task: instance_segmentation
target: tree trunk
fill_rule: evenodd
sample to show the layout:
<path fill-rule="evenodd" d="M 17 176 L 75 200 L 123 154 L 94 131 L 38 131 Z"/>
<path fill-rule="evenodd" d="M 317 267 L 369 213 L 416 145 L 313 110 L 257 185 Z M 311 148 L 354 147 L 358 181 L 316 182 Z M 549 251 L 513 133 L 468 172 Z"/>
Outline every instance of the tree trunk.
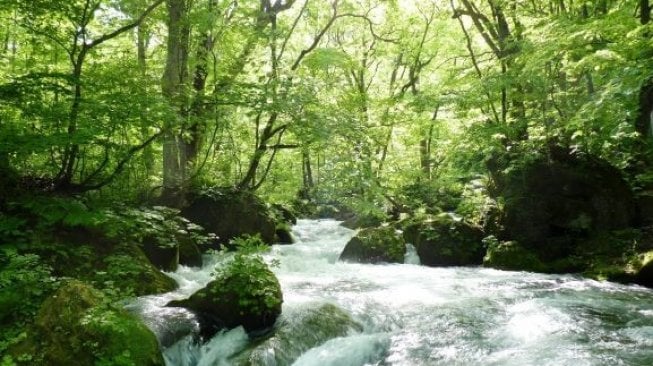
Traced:
<path fill-rule="evenodd" d="M 649 1 L 650 0 L 640 0 L 640 22 L 643 26 L 649 23 L 651 18 L 651 7 Z"/>
<path fill-rule="evenodd" d="M 181 128 L 188 111 L 187 103 L 187 96 L 185 90 L 188 79 L 188 65 L 189 31 L 187 22 L 188 10 L 186 0 L 167 0 L 168 20 L 167 57 L 162 82 L 162 93 L 176 112 L 166 124 L 166 132 L 164 136 L 163 151 L 163 188 L 162 197 L 163 201 L 174 206 L 181 205 L 187 186 L 186 172 L 187 168 L 186 147 L 178 132 Z"/>
<path fill-rule="evenodd" d="M 147 112 L 148 106 L 148 91 L 146 79 L 147 77 L 147 57 L 146 53 L 150 35 L 144 21 L 137 29 L 137 57 L 140 77 L 142 78 L 140 110 L 140 119 L 141 125 L 140 127 L 142 138 L 145 139 L 149 136 L 148 126 L 150 125 Z M 153 172 L 154 155 L 152 147 L 149 144 L 143 151 L 143 160 L 145 168 L 145 175 L 149 178 Z"/>
<path fill-rule="evenodd" d="M 314 182 L 311 164 L 310 154 L 307 150 L 302 153 L 302 164 L 303 186 L 306 189 L 310 189 L 314 187 Z"/>
<path fill-rule="evenodd" d="M 431 149 L 432 137 L 433 139 L 434 124 L 437 119 L 438 114 L 439 110 L 439 106 L 437 106 L 434 111 L 428 131 L 427 135 L 423 137 L 420 141 L 420 164 L 423 176 L 426 180 L 431 180 L 432 176 L 432 166 Z"/>

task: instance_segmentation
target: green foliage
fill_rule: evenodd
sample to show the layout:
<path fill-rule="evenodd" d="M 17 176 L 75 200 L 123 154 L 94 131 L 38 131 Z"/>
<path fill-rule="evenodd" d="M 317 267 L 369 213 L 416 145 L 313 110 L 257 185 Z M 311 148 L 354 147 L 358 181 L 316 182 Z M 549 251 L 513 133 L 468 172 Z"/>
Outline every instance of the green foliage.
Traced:
<path fill-rule="evenodd" d="M 17 345 L 11 348 L 9 352 L 19 364 L 39 365 L 62 364 L 93 365 L 164 365 L 154 334 L 134 316 L 127 313 L 120 304 L 88 285 L 78 281 L 70 280 L 62 283 L 58 290 L 44 301 L 37 314 L 35 321 Z"/>
<path fill-rule="evenodd" d="M 42 262 L 39 256 L 31 254 L 20 255 L 13 249 L 0 247 L 0 325 L 4 329 L 0 334 L 0 354 L 4 354 L 7 348 L 19 342 L 25 337 L 24 328 L 36 313 L 44 299 L 57 287 L 58 283 L 51 273 L 51 268 Z M 10 358 L 3 359 L 3 363 L 10 364 Z"/>
<path fill-rule="evenodd" d="M 442 211 L 453 211 L 460 204 L 462 192 L 462 184 L 454 180 L 446 181 L 443 179 L 432 181 L 419 181 L 406 186 L 402 187 L 399 192 L 402 202 L 412 210 L 422 210 L 429 213 L 438 213 Z"/>
<path fill-rule="evenodd" d="M 57 281 L 51 274 L 51 268 L 42 262 L 39 256 L 31 254 L 18 254 L 15 250 L 8 248 L 0 248 L 0 283 L 0 322 L 8 318 L 24 319 L 34 314 L 41 302 L 56 286 Z"/>
<path fill-rule="evenodd" d="M 279 307 L 281 303 L 279 283 L 275 276 L 270 270 L 260 253 L 268 249 L 258 236 L 245 236 L 231 240 L 232 245 L 236 246 L 238 250 L 229 261 L 216 267 L 214 274 L 216 280 L 225 286 L 212 288 L 217 292 L 214 296 L 223 296 L 236 294 L 239 306 L 251 314 L 261 314 Z M 275 261 L 274 266 L 279 263 Z"/>
<path fill-rule="evenodd" d="M 60 225 L 75 227 L 76 226 L 85 226 L 89 227 L 97 225 L 102 220 L 102 213 L 91 209 L 84 203 L 81 200 L 61 197 L 39 196 L 28 197 L 28 199 L 20 205 L 34 215 L 38 217 L 37 223 L 44 228 Z"/>
<path fill-rule="evenodd" d="M 237 256 L 248 255 L 256 255 L 264 252 L 269 251 L 269 246 L 264 243 L 259 234 L 254 235 L 245 235 L 230 240 L 229 245 L 237 250 Z"/>
<path fill-rule="evenodd" d="M 151 208 L 143 207 L 138 208 L 124 207 L 104 211 L 104 216 L 101 222 L 102 227 L 109 237 L 129 242 L 142 243 L 147 238 L 152 238 L 157 245 L 163 248 L 170 248 L 179 246 L 181 241 L 189 238 L 197 245 L 202 246 L 216 239 L 215 235 L 211 233 L 206 233 L 202 227 L 193 223 L 179 215 L 179 210 L 162 206 L 155 206 Z"/>

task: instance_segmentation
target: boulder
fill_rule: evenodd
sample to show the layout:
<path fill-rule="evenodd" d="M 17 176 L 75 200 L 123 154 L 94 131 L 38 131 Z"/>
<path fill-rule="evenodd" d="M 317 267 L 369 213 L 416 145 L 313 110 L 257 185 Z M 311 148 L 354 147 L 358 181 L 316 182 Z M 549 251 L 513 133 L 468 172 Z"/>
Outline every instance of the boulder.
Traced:
<path fill-rule="evenodd" d="M 122 309 L 111 306 L 97 290 L 79 281 L 72 280 L 65 283 L 50 297 L 42 305 L 36 317 L 35 325 L 28 335 L 27 339 L 12 349 L 11 353 L 20 358 L 20 354 L 28 354 L 32 365 L 66 366 L 71 365 L 86 366 L 115 364 L 128 365 L 159 366 L 164 364 L 156 337 L 142 322 Z"/>
<path fill-rule="evenodd" d="M 281 312 L 281 307 L 283 299 L 280 285 L 277 279 L 267 266 L 261 257 L 237 253 L 232 261 L 217 269 L 216 278 L 204 288 L 191 295 L 188 299 L 172 301 L 167 306 L 183 307 L 193 312 L 198 316 L 202 335 L 206 340 L 222 329 L 243 326 L 248 333 L 264 331 L 272 326 Z"/>
<path fill-rule="evenodd" d="M 260 342 L 251 348 L 234 357 L 232 364 L 242 366 L 290 365 L 301 355 L 307 351 L 322 344 L 331 339 L 361 332 L 363 329 L 361 325 L 353 320 L 345 311 L 332 304 L 307 304 L 299 308 L 291 309 L 281 316 L 272 336 Z"/>
<path fill-rule="evenodd" d="M 271 208 L 279 218 L 283 221 L 289 224 L 293 224 L 293 225 L 297 223 L 297 218 L 295 213 L 290 209 L 283 205 L 275 203 L 271 205 Z"/>
<path fill-rule="evenodd" d="M 403 238 L 398 234 L 394 228 L 389 227 L 383 227 L 363 229 L 356 234 L 346 245 L 339 259 L 345 261 L 364 263 L 378 263 L 382 262 L 389 263 L 403 263 L 406 247 Z"/>
<path fill-rule="evenodd" d="M 41 233 L 38 240 L 42 240 L 45 245 L 37 241 L 28 250 L 33 253 L 39 255 L 46 264 L 53 269 L 53 276 L 76 278 L 94 284 L 97 288 L 107 285 L 122 292 L 126 295 L 132 295 L 141 296 L 168 292 L 177 288 L 177 283 L 154 266 L 143 252 L 142 246 L 138 243 L 110 237 L 100 229 L 79 226 L 75 227 L 60 226 L 58 229 Z"/>
<path fill-rule="evenodd" d="M 191 238 L 187 237 L 179 237 L 177 238 L 179 245 L 179 264 L 191 267 L 201 267 L 203 263 L 202 254 L 200 248 Z"/>
<path fill-rule="evenodd" d="M 483 234 L 481 229 L 463 221 L 455 219 L 445 213 L 428 219 L 410 221 L 405 224 L 404 237 L 405 241 L 414 245 L 422 264 L 429 266 L 458 266 L 479 265 L 483 263 L 484 249 L 482 242 Z"/>
<path fill-rule="evenodd" d="M 649 251 L 648 253 L 644 254 L 642 260 L 642 264 L 639 270 L 635 274 L 634 278 L 634 282 L 640 285 L 653 288 L 653 251 Z"/>
<path fill-rule="evenodd" d="M 653 225 L 653 191 L 648 190 L 640 193 L 637 197 L 636 200 L 638 219 L 639 223 L 645 225 Z"/>
<path fill-rule="evenodd" d="M 95 282 L 101 283 L 104 280 L 111 281 L 114 285 L 122 290 L 133 291 L 134 295 L 140 296 L 163 293 L 172 291 L 178 287 L 177 283 L 171 278 L 167 276 L 152 265 L 148 259 L 142 251 L 137 245 L 125 243 L 117 245 L 108 256 L 101 258 L 101 263 L 95 268 L 103 268 L 103 271 L 90 278 Z M 80 276 L 85 279 L 85 274 Z"/>
<path fill-rule="evenodd" d="M 190 197 L 188 206 L 181 211 L 182 216 L 195 223 L 200 225 L 209 232 L 216 234 L 218 238 L 212 245 L 213 249 L 218 249 L 220 245 L 228 244 L 229 240 L 246 234 L 251 235 L 259 234 L 262 240 L 268 244 L 274 243 L 276 226 L 274 220 L 267 207 L 260 199 L 250 192 L 231 189 L 215 189 Z"/>
<path fill-rule="evenodd" d="M 166 243 L 163 243 L 153 235 L 148 235 L 143 240 L 142 244 L 143 252 L 151 263 L 157 268 L 163 271 L 173 272 L 177 270 L 180 259 L 180 249 L 178 244 L 172 240 Z"/>
<path fill-rule="evenodd" d="M 283 244 L 292 244 L 294 243 L 294 239 L 288 226 L 284 224 L 279 224 L 281 225 L 277 225 L 275 232 L 276 239 L 276 243 Z"/>
<path fill-rule="evenodd" d="M 483 260 L 483 266 L 504 270 L 539 272 L 544 272 L 546 267 L 533 252 L 523 247 L 514 241 L 500 242 L 496 239 L 487 241 L 488 246 L 486 254 Z"/>
<path fill-rule="evenodd" d="M 597 158 L 572 154 L 566 149 L 552 145 L 547 152 L 530 160 L 518 159 L 510 166 L 491 167 L 492 183 L 490 193 L 503 203 L 502 230 L 499 240 L 514 240 L 524 247 L 533 251 L 544 261 L 551 261 L 569 256 L 573 253 L 580 242 L 601 232 L 623 229 L 631 226 L 635 220 L 635 208 L 633 195 L 621 172 L 604 161 Z"/>

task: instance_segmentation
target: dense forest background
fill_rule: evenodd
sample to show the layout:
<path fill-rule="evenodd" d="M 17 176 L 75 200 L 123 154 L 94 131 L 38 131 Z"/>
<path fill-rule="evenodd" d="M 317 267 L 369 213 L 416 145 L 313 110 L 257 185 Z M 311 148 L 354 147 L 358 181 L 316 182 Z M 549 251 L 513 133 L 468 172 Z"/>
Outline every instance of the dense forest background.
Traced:
<path fill-rule="evenodd" d="M 466 191 L 465 183 L 487 171 L 483 163 L 497 150 L 520 149 L 533 152 L 553 138 L 577 151 L 602 156 L 621 169 L 632 169 L 641 163 L 648 123 L 638 124 L 640 90 L 646 89 L 651 70 L 648 5 L 646 1 L 307 1 L 150 1 L 4 1 L 2 5 L 2 110 L 0 163 L 7 179 L 12 173 L 34 189 L 72 194 L 86 193 L 131 200 L 211 185 L 238 186 L 284 202 L 303 189 L 324 200 L 343 198 L 358 206 L 377 202 L 418 181 Z M 633 174 L 633 184 L 641 186 L 648 177 Z"/>
<path fill-rule="evenodd" d="M 180 244 L 180 230 L 202 244 L 216 239 L 179 216 L 198 195 L 226 188 L 288 206 L 303 215 L 324 216 L 347 212 L 366 224 L 447 212 L 494 235 L 488 226 L 495 212 L 511 205 L 510 178 L 501 183 L 498 175 L 522 174 L 542 159 L 577 166 L 580 175 L 600 171 L 607 176 L 622 176 L 629 192 L 609 191 L 606 195 L 638 200 L 637 212 L 612 229 L 641 228 L 653 214 L 653 172 L 650 168 L 653 101 L 653 48 L 651 6 L 648 0 L 248 0 L 0 0 L 0 289 L 0 319 L 9 329 L 0 340 L 0 353 L 14 346 L 13 358 L 5 358 L 6 365 L 19 360 L 15 346 L 25 348 L 25 329 L 48 319 L 37 310 L 62 277 L 73 277 L 91 284 L 112 301 L 99 302 L 113 313 L 112 300 L 168 290 L 174 285 L 151 268 L 130 263 L 152 236 L 160 242 Z M 594 237 L 602 212 L 595 216 L 575 216 L 551 226 L 556 238 Z M 616 248 L 621 267 L 643 251 L 632 243 L 639 233 L 619 234 L 628 244 Z M 579 268 L 567 263 L 557 271 L 587 270 L 586 262 Z M 515 238 L 496 235 L 488 243 Z M 78 246 L 89 238 L 100 238 L 89 246 Z M 41 344 L 55 344 L 45 334 Z M 124 247 L 129 239 L 139 245 Z M 159 269 L 173 269 L 154 262 Z"/>

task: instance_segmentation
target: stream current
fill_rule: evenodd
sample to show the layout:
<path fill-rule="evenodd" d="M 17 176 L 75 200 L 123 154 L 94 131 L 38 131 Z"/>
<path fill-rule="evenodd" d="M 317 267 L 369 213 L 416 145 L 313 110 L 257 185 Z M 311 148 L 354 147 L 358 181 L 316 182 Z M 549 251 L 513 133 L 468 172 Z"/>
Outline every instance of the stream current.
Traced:
<path fill-rule="evenodd" d="M 376 265 L 344 263 L 337 260 L 346 243 L 355 233 L 332 220 L 300 220 L 292 230 L 297 243 L 290 245 L 275 245 L 265 258 L 280 262 L 273 270 L 281 283 L 284 300 L 282 317 L 291 317 L 295 312 L 324 303 L 332 303 L 343 309 L 363 326 L 363 332 L 330 340 L 302 354 L 292 366 L 432 365 L 653 365 L 653 289 L 594 281 L 570 275 L 552 275 L 501 271 L 483 268 L 434 268 L 417 265 L 419 260 L 409 246 L 405 264 Z M 171 275 L 180 285 L 180 289 L 166 294 L 140 298 L 128 307 L 141 315 L 163 345 L 166 364 L 170 366 L 219 366 L 231 364 L 228 358 L 247 347 L 248 339 L 242 328 L 220 333 L 200 346 L 187 335 L 197 331 L 197 324 L 193 315 L 183 309 L 163 307 L 168 301 L 187 297 L 208 283 L 218 258 L 207 259 L 203 268 L 182 267 Z"/>

